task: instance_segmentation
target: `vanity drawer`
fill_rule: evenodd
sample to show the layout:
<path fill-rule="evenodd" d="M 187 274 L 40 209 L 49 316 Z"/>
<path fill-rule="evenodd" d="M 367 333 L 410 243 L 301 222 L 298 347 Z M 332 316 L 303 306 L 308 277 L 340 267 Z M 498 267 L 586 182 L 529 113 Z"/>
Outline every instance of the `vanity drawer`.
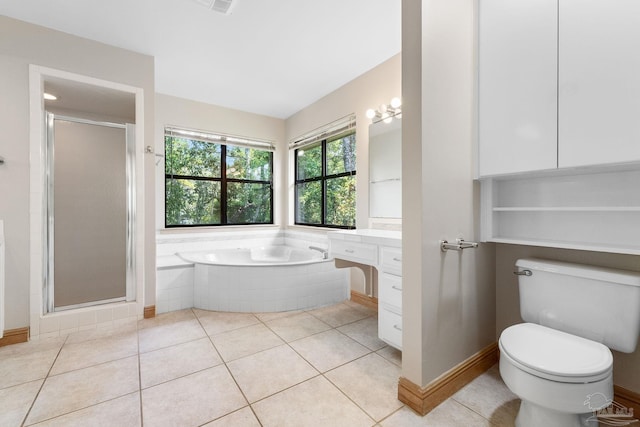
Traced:
<path fill-rule="evenodd" d="M 332 257 L 351 261 L 371 265 L 377 265 L 377 246 L 375 245 L 363 243 L 337 240 L 331 240 L 331 252 L 330 254 Z"/>
<path fill-rule="evenodd" d="M 384 272 L 379 275 L 379 286 L 378 293 L 379 301 L 385 304 L 391 305 L 401 309 L 402 305 L 402 277 Z"/>
<path fill-rule="evenodd" d="M 383 305 L 379 307 L 378 322 L 379 338 L 397 349 L 402 350 L 402 316 L 390 310 L 390 308 Z"/>
<path fill-rule="evenodd" d="M 401 275 L 402 271 L 402 249 L 397 247 L 392 247 L 382 246 L 380 252 L 380 260 L 381 266 L 383 271 L 394 271 Z"/>

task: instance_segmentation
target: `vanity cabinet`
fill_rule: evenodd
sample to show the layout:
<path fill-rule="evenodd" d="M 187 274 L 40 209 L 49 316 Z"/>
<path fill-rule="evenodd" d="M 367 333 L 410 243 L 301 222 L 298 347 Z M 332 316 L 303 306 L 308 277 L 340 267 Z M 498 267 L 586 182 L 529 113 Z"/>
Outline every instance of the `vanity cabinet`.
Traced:
<path fill-rule="evenodd" d="M 349 230 L 329 232 L 328 236 L 330 241 L 329 252 L 330 257 L 372 266 L 378 271 L 378 337 L 388 344 L 400 350 L 402 349 L 402 258 L 401 233 L 397 231 L 363 229 L 361 230 Z"/>
<path fill-rule="evenodd" d="M 479 0 L 479 48 L 478 175 L 482 177 L 559 168 L 635 162 L 640 161 L 640 65 L 640 26 L 636 23 L 640 12 L 640 1 L 630 0 Z"/>

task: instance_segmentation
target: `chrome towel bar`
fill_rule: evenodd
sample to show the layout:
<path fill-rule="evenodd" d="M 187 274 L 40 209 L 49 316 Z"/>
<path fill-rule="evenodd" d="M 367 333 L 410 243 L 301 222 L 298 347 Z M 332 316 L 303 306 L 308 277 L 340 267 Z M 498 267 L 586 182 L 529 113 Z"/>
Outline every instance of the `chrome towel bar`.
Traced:
<path fill-rule="evenodd" d="M 474 242 L 468 242 L 461 239 L 456 239 L 455 243 L 450 243 L 446 240 L 441 240 L 440 245 L 441 251 L 445 252 L 449 250 L 461 251 L 465 249 L 474 248 L 478 248 L 478 243 Z"/>

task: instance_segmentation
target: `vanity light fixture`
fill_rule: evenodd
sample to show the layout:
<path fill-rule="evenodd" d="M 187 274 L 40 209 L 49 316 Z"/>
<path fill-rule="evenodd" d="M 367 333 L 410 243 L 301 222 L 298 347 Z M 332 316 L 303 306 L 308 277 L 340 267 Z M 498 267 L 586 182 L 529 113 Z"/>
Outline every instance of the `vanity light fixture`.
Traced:
<path fill-rule="evenodd" d="M 391 100 L 389 105 L 383 104 L 380 105 L 377 110 L 371 109 L 367 110 L 366 117 L 372 120 L 372 123 L 376 123 L 382 121 L 385 123 L 390 123 L 393 119 L 395 117 L 399 119 L 401 118 L 401 100 L 397 97 L 395 97 Z"/>

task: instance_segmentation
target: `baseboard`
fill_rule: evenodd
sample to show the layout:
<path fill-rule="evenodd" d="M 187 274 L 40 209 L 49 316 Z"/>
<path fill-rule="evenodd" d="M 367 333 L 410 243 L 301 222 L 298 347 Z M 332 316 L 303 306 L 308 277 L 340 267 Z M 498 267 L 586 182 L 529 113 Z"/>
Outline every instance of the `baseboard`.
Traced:
<path fill-rule="evenodd" d="M 614 385 L 614 401 L 619 404 L 629 409 L 633 409 L 634 418 L 640 418 L 640 393 L 635 392 L 616 385 Z"/>
<path fill-rule="evenodd" d="M 493 343 L 438 377 L 425 387 L 421 387 L 403 377 L 400 378 L 398 386 L 398 399 L 416 412 L 421 415 L 425 415 L 474 379 L 486 371 L 492 366 L 498 362 L 498 347 L 497 343 Z"/>
<path fill-rule="evenodd" d="M 155 305 L 151 305 L 153 306 L 144 307 L 144 319 L 153 318 L 156 316 L 156 309 Z"/>
<path fill-rule="evenodd" d="M 351 290 L 351 294 L 350 299 L 354 302 L 362 305 L 377 311 L 378 309 L 378 299 L 374 297 L 370 297 L 357 291 Z"/>
<path fill-rule="evenodd" d="M 27 342 L 29 339 L 29 327 L 6 330 L 3 332 L 3 336 L 0 340 L 0 347 L 9 345 L 14 344 Z"/>

